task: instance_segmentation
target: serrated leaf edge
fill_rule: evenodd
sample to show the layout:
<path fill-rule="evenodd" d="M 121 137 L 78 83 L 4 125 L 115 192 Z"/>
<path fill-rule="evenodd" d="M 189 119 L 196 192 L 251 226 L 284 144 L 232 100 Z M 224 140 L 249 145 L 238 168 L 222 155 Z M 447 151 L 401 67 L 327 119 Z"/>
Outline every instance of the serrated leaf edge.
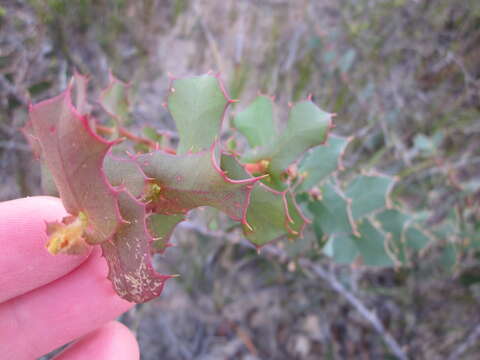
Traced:
<path fill-rule="evenodd" d="M 392 260 L 394 264 L 394 267 L 398 269 L 403 265 L 396 255 L 393 247 L 392 246 L 393 242 L 391 233 L 386 231 L 382 226 L 380 222 L 375 218 L 373 214 L 368 215 L 364 218 L 369 220 L 373 227 L 383 235 L 385 240 L 384 243 L 384 247 L 385 251 L 389 256 Z M 402 241 L 403 244 L 403 240 Z"/>
<path fill-rule="evenodd" d="M 291 197 L 291 199 L 298 212 L 299 215 L 303 221 L 303 223 L 299 232 L 293 230 L 290 226 L 290 224 L 295 222 L 294 221 L 291 216 L 288 207 L 288 201 L 287 196 L 290 192 L 290 188 L 283 191 L 278 191 L 260 182 L 256 185 L 263 188 L 267 191 L 282 197 L 282 201 L 285 212 L 285 216 L 284 223 L 286 229 L 289 234 L 298 237 L 303 237 L 304 233 L 305 227 L 312 222 L 310 219 L 305 216 L 301 208 L 297 204 L 294 196 Z M 270 244 L 284 237 L 286 235 L 282 235 L 277 238 L 273 239 L 267 243 L 259 245 L 257 244 L 252 244 L 259 250 L 266 245 Z M 248 225 L 247 225 L 248 231 L 256 231 Z"/>
<path fill-rule="evenodd" d="M 153 251 L 153 246 L 154 238 L 151 233 L 149 229 L 147 224 L 147 220 L 148 214 L 146 210 L 146 204 L 145 204 L 133 196 L 126 188 L 123 192 L 128 195 L 131 199 L 133 201 L 142 208 L 144 215 L 142 219 L 144 230 L 147 235 L 147 245 L 149 252 L 148 256 L 149 260 L 146 264 L 147 268 L 150 272 L 153 278 L 157 279 L 163 282 L 162 288 L 160 291 L 161 294 L 166 281 L 172 278 L 176 277 L 176 275 L 165 275 L 158 273 L 152 265 L 153 255 L 157 252 Z M 142 298 L 140 302 L 136 299 L 130 297 L 122 296 L 121 297 L 128 301 L 133 301 L 137 303 L 144 302 L 148 301 L 155 297 L 161 295 L 159 294 L 149 298 Z M 110 265 L 107 259 L 103 253 L 103 248 L 102 250 L 102 255 L 105 259 L 109 267 L 109 271 L 107 277 L 111 282 L 113 287 L 115 283 L 111 276 Z M 109 240 L 110 241 L 114 240 L 111 237 Z M 125 221 L 126 225 L 130 222 Z"/>
<path fill-rule="evenodd" d="M 220 72 L 214 73 L 212 71 L 208 71 L 208 72 L 202 75 L 195 75 L 183 77 L 176 77 L 172 74 L 168 72 L 169 84 L 167 94 L 163 107 L 170 112 L 168 105 L 169 99 L 171 95 L 175 92 L 174 82 L 177 80 L 182 80 L 186 79 L 199 78 L 203 76 L 210 76 L 215 78 L 224 97 L 226 101 L 221 118 L 219 126 L 219 132 L 221 131 L 224 121 L 225 121 L 226 113 L 230 105 L 230 104 L 238 102 L 236 99 L 231 99 L 221 78 Z"/>
<path fill-rule="evenodd" d="M 95 119 L 87 114 L 82 115 L 73 104 L 71 93 L 75 82 L 71 81 L 63 92 L 56 96 L 38 103 L 29 105 L 29 115 L 35 107 L 40 107 L 54 102 L 63 97 L 66 105 L 74 116 L 83 126 L 88 135 L 92 137 L 95 140 L 107 146 L 103 156 L 105 158 L 113 146 L 123 141 L 123 139 L 117 139 L 109 141 L 99 136 L 96 132 L 92 130 L 90 121 Z M 117 232 L 120 224 L 127 222 L 123 218 L 120 211 L 117 197 L 121 190 L 111 185 L 103 169 L 103 162 L 102 165 L 99 169 L 101 178 L 104 184 L 106 185 L 108 190 L 112 193 L 115 199 L 115 215 L 118 221 L 116 226 L 112 233 L 105 237 L 104 241 L 109 239 Z M 78 209 L 78 212 L 83 211 L 83 209 Z M 79 214 L 70 214 L 74 216 Z M 28 123 L 32 123 L 30 119 Z M 76 203 L 80 203 L 78 199 Z"/>
<path fill-rule="evenodd" d="M 346 140 L 346 142 L 337 160 L 337 168 L 331 173 L 323 179 L 318 182 L 313 188 L 323 186 L 327 182 L 328 182 L 332 175 L 334 175 L 341 171 L 344 171 L 345 169 L 343 162 L 343 159 L 347 149 L 351 142 L 354 138 L 354 136 L 344 137 L 338 135 L 334 135 L 342 138 Z M 331 132 L 328 132 L 327 139 L 325 143 L 316 146 L 309 149 L 301 156 L 297 162 L 298 165 L 307 153 L 312 150 L 319 146 L 328 146 L 328 141 L 330 138 Z M 301 186 L 305 179 L 302 180 L 294 184 L 293 189 Z M 336 128 L 332 123 L 333 127 L 331 128 Z"/>
<path fill-rule="evenodd" d="M 101 107 L 109 116 L 113 118 L 118 127 L 120 127 L 121 121 L 120 117 L 116 114 L 109 111 L 104 105 L 103 98 L 104 100 L 105 95 L 114 85 L 116 83 L 123 85 L 126 89 L 128 91 L 132 88 L 132 83 L 123 81 L 114 76 L 110 69 L 109 76 L 108 85 L 101 90 L 99 98 L 100 99 L 99 103 Z M 126 101 L 129 106 L 131 104 L 130 99 L 130 93 L 128 92 L 127 93 Z"/>
<path fill-rule="evenodd" d="M 394 262 L 397 269 L 403 266 L 407 266 L 411 265 L 410 260 L 407 253 L 405 255 L 405 264 L 403 264 L 396 254 L 395 246 L 393 243 L 393 234 L 384 229 L 380 221 L 375 218 L 374 216 L 382 211 L 386 210 L 384 209 L 370 215 L 372 224 L 382 233 L 385 235 L 386 242 L 387 246 L 386 248 L 387 254 L 389 254 Z M 403 225 L 401 230 L 400 237 L 400 242 L 404 248 L 405 252 L 407 248 L 406 245 L 405 232 L 409 221 L 407 220 Z M 396 207 L 392 207 L 387 210 L 395 210 L 399 212 L 403 215 L 405 215 L 401 208 Z"/>
<path fill-rule="evenodd" d="M 277 126 L 275 119 L 276 110 L 277 105 L 275 101 L 275 96 L 262 93 L 258 90 L 255 98 L 249 102 L 247 106 L 239 111 L 235 112 L 234 117 L 234 119 L 236 119 L 239 113 L 240 113 L 248 108 L 258 97 L 262 97 L 265 98 L 271 102 L 272 106 L 272 111 L 273 123 L 276 137 L 277 135 L 278 137 L 278 130 L 276 124 Z M 231 126 L 231 127 L 236 133 L 240 133 L 242 136 L 246 138 L 235 125 L 235 121 L 232 121 Z M 256 147 L 250 147 L 247 140 L 247 143 L 251 149 Z M 259 147 L 261 146 L 256 146 Z"/>
<path fill-rule="evenodd" d="M 346 196 L 344 192 L 341 188 L 336 182 L 330 182 L 332 187 L 332 188 L 341 198 L 345 200 L 347 205 L 346 208 L 347 215 L 350 225 L 352 229 L 352 234 L 357 237 L 361 237 L 357 227 L 357 223 L 355 221 L 353 217 L 352 208 L 352 199 Z"/>
<path fill-rule="evenodd" d="M 368 218 L 377 214 L 387 209 L 395 209 L 401 212 L 400 208 L 395 208 L 395 207 L 391 198 L 391 194 L 394 188 L 398 181 L 398 177 L 382 173 L 375 170 L 370 170 L 366 171 L 361 171 L 360 174 L 364 176 L 371 177 L 381 177 L 391 179 L 393 180 L 387 189 L 385 196 L 385 206 L 373 211 L 369 214 L 363 216 Z M 342 190 L 347 187 L 348 183 L 352 181 L 352 179 L 349 181 L 345 181 L 342 185 Z M 356 221 L 361 221 L 361 218 Z"/>

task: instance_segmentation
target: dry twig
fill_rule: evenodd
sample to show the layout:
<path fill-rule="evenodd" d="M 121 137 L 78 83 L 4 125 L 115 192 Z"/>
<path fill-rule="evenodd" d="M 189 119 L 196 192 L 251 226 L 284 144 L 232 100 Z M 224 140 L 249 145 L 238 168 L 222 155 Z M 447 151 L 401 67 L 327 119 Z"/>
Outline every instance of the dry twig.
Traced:
<path fill-rule="evenodd" d="M 461 343 L 451 354 L 448 359 L 449 360 L 453 360 L 460 359 L 461 357 L 468 349 L 477 344 L 477 342 L 480 337 L 480 324 L 479 324 L 475 326 L 475 327 L 471 332 L 464 342 Z"/>
<path fill-rule="evenodd" d="M 407 356 L 393 336 L 387 331 L 374 311 L 368 309 L 363 303 L 355 294 L 344 287 L 334 274 L 326 270 L 321 266 L 305 258 L 301 258 L 297 261 L 302 267 L 302 269 L 320 278 L 328 283 L 330 287 L 345 298 L 362 316 L 374 329 L 381 337 L 391 352 L 400 360 L 408 360 Z M 206 236 L 226 239 L 233 242 L 238 242 L 239 237 L 234 233 L 226 233 L 219 231 L 211 231 L 197 224 L 190 222 L 183 222 L 178 225 L 182 228 L 196 232 Z M 276 246 L 267 246 L 262 248 L 262 252 L 276 258 L 282 262 L 286 263 L 291 261 L 285 251 Z M 480 325 L 478 331 L 480 336 Z"/>

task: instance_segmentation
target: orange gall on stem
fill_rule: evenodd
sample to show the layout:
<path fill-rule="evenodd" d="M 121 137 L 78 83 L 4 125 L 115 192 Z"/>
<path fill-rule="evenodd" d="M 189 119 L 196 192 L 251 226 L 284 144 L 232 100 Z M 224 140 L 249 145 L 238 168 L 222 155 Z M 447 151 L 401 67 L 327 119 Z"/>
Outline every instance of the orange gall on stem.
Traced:
<path fill-rule="evenodd" d="M 270 163 L 268 160 L 262 160 L 256 163 L 249 163 L 244 165 L 245 170 L 251 174 L 264 174 L 266 173 Z"/>

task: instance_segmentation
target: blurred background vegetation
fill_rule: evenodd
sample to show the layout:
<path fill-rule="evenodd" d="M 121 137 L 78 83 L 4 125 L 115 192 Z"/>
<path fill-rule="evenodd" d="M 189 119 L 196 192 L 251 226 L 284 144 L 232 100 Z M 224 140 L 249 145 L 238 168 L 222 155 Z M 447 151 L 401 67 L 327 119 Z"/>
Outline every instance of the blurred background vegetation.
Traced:
<path fill-rule="evenodd" d="M 345 172 L 374 169 L 399 177 L 393 195 L 395 201 L 423 214 L 434 238 L 406 269 L 374 269 L 355 264 L 351 266 L 334 265 L 317 251 L 314 260 L 326 268 L 350 291 L 375 313 L 411 359 L 477 359 L 480 352 L 480 91 L 480 2 L 476 0 L 240 0 L 234 1 L 168 0 L 0 0 L 0 201 L 41 193 L 39 167 L 19 130 L 27 120 L 28 104 L 51 97 L 64 89 L 74 69 L 90 75 L 92 100 L 107 83 L 109 68 L 118 77 L 134 84 L 133 131 L 141 132 L 144 125 L 175 132 L 171 118 L 162 106 L 168 86 L 168 73 L 179 76 L 219 70 L 232 98 L 242 100 L 229 114 L 230 118 L 259 92 L 275 95 L 281 118 L 286 116 L 287 104 L 312 94 L 317 105 L 335 114 L 336 134 L 354 137 L 344 158 Z M 392 356 L 368 321 L 361 317 L 341 295 L 300 266 L 299 259 L 311 258 L 315 240 L 308 237 L 296 244 L 278 244 L 289 249 L 290 261 L 272 259 L 237 243 L 183 229 L 175 232 L 175 246 L 158 264 L 165 272 L 182 274 L 180 278 L 169 282 L 163 296 L 128 313 L 122 319 L 136 332 L 144 359 L 383 359 Z M 214 234 L 218 234 L 218 219 L 212 210 L 195 211 Z"/>

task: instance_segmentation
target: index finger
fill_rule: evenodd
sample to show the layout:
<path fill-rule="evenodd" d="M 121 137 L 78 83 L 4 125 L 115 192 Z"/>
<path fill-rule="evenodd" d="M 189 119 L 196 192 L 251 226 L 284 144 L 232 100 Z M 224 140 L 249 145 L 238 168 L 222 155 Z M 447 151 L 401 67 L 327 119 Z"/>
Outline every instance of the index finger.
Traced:
<path fill-rule="evenodd" d="M 46 230 L 46 222 L 59 221 L 67 214 L 60 200 L 56 198 L 44 196 L 38 196 L 8 201 L 0 203 L 0 254 L 0 303 L 52 282 L 70 272 L 86 260 L 89 255 L 79 256 L 60 255 L 54 256 L 49 254 L 45 247 L 47 241 Z"/>

